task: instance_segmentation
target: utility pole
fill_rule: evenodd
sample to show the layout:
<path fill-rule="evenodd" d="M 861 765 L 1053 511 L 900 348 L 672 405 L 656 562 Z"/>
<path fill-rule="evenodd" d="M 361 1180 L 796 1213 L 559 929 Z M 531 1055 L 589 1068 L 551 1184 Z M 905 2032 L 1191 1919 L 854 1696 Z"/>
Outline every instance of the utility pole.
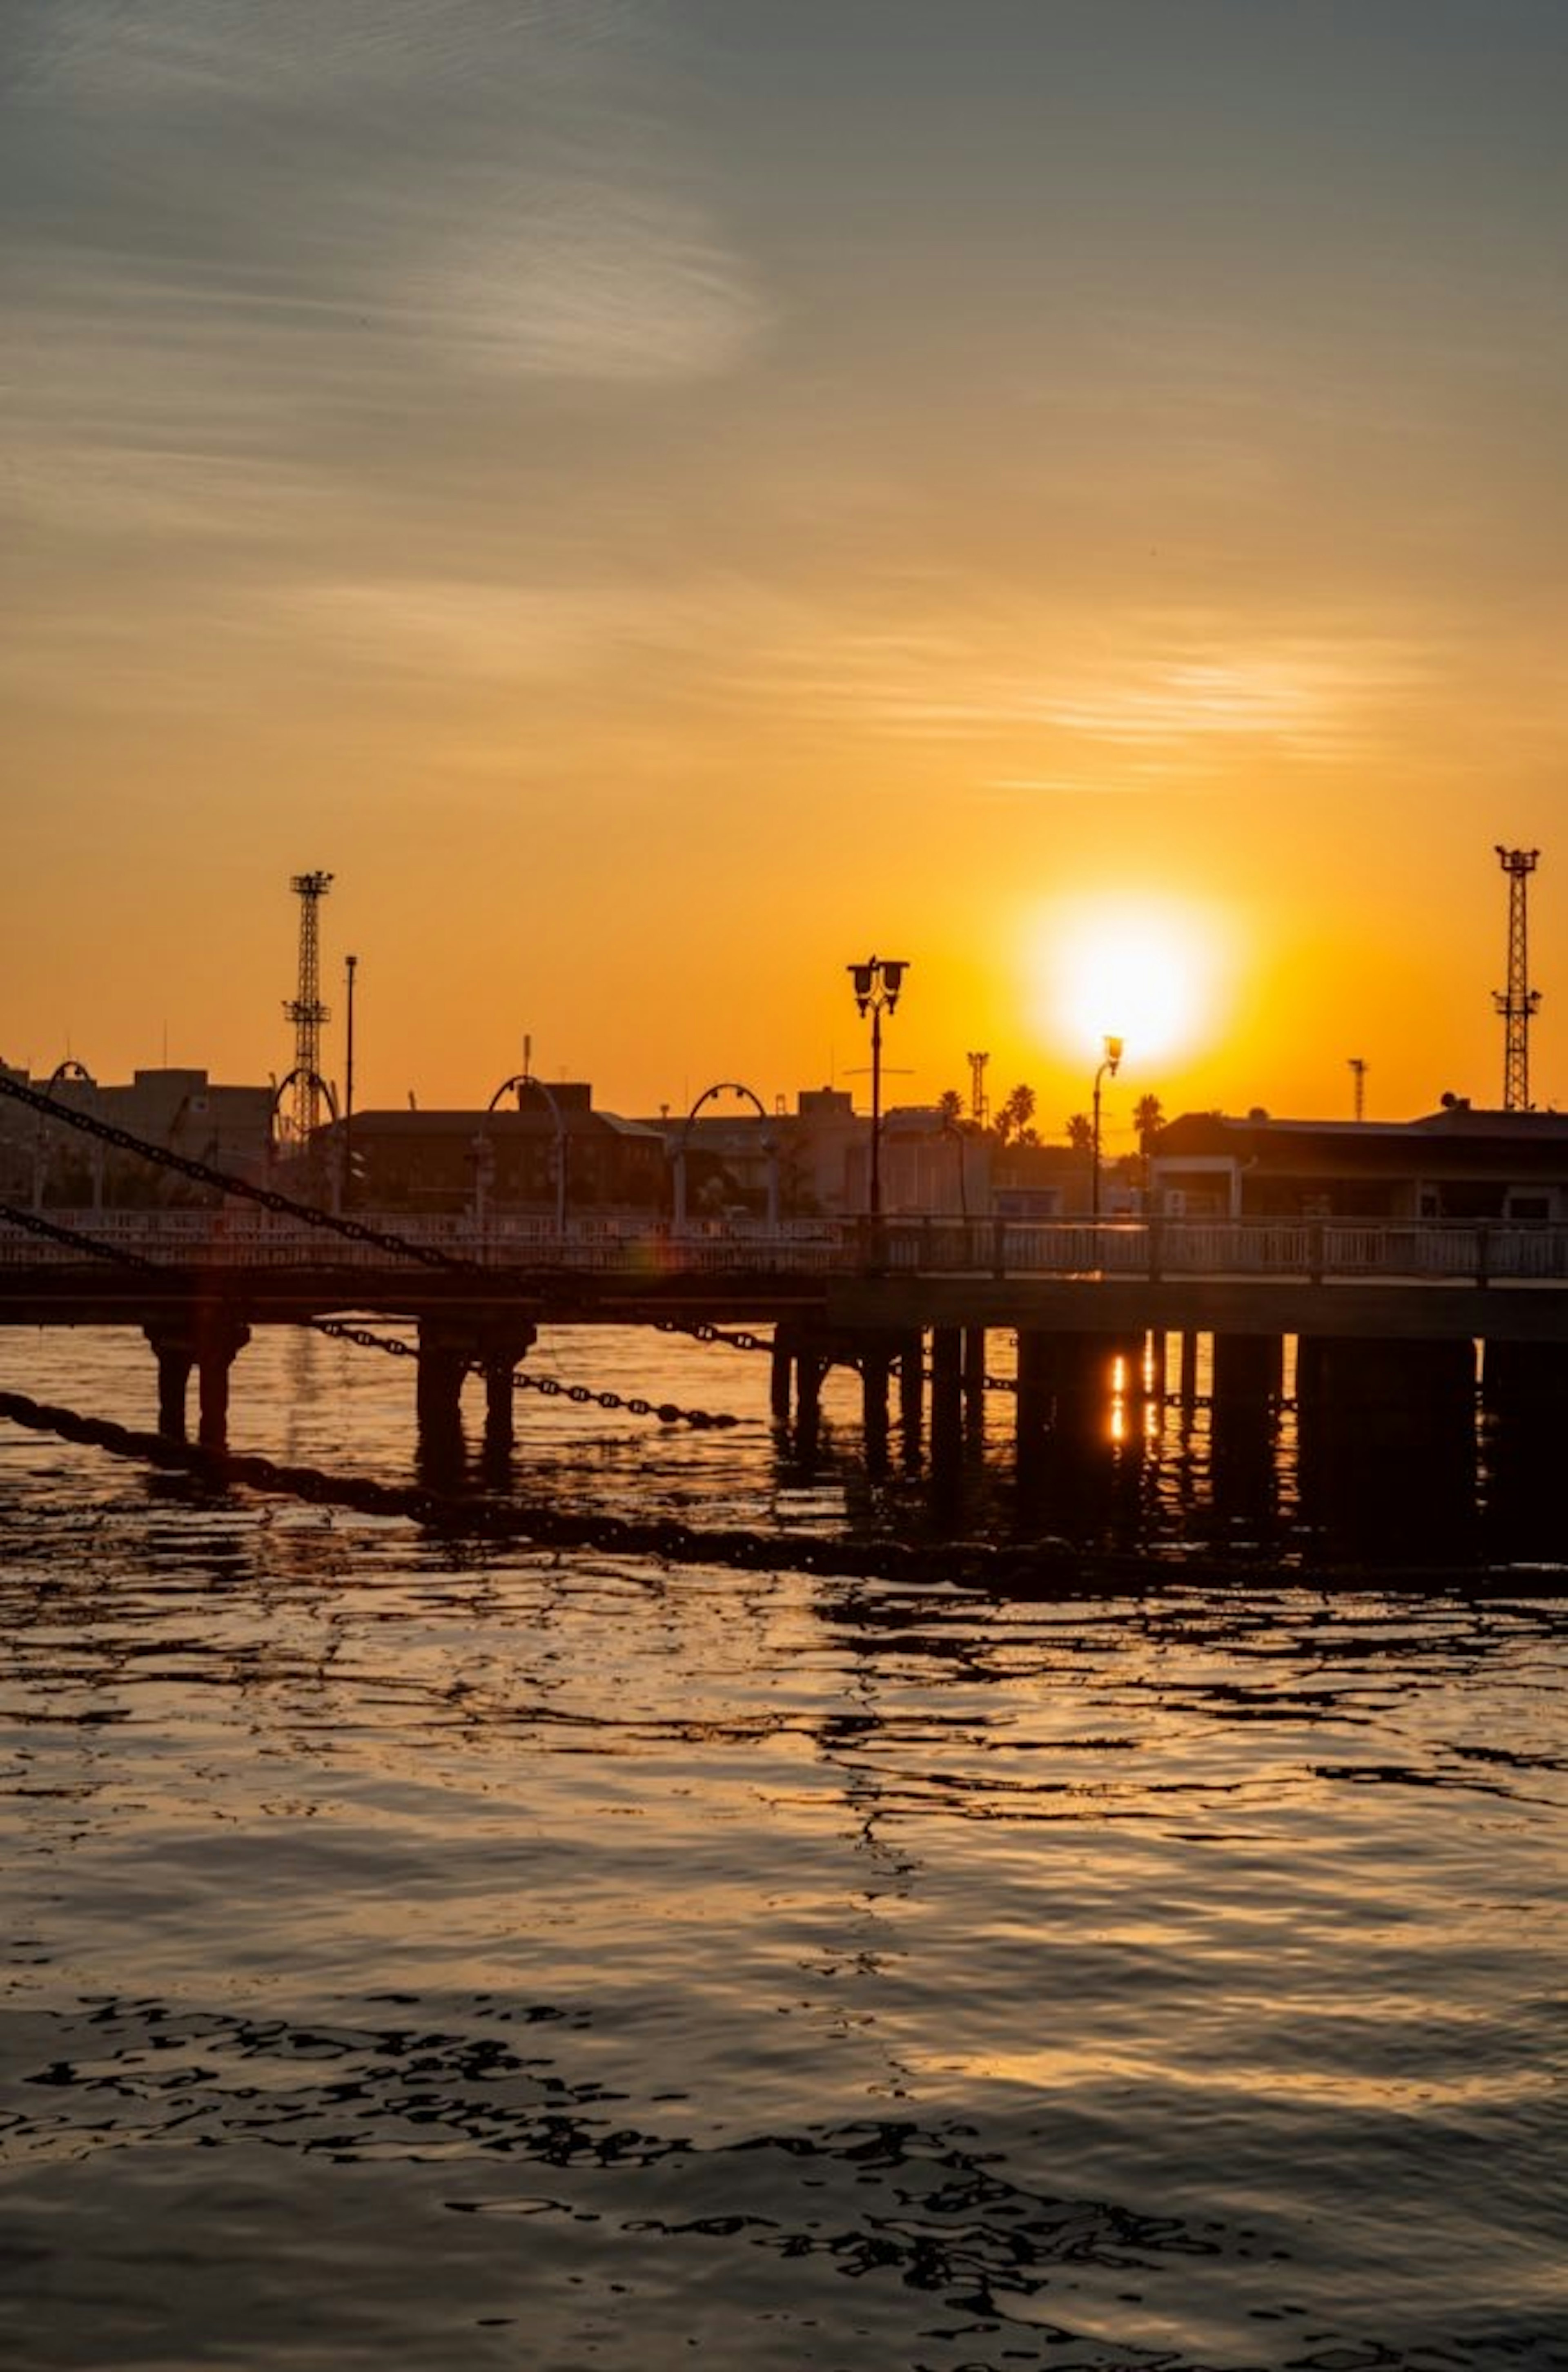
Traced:
<path fill-rule="evenodd" d="M 1528 1025 L 1539 1004 L 1539 993 L 1528 985 L 1527 944 L 1527 881 L 1539 860 L 1539 850 L 1507 849 L 1497 843 L 1495 852 L 1509 880 L 1507 988 L 1493 994 L 1494 1007 L 1505 1022 L 1504 1110 L 1530 1110 L 1528 1074 Z"/>
<path fill-rule="evenodd" d="M 1348 1058 L 1348 1065 L 1353 1076 L 1353 1118 L 1358 1124 L 1365 1120 L 1365 1081 L 1368 1064 L 1364 1057 Z"/>
<path fill-rule="evenodd" d="M 346 1209 L 354 1198 L 353 1128 L 354 1087 L 354 1016 L 355 977 L 358 959 L 356 954 L 350 953 L 345 956 L 346 1011 L 345 1088 L 342 1149 L 343 1168 L 342 1198 Z"/>

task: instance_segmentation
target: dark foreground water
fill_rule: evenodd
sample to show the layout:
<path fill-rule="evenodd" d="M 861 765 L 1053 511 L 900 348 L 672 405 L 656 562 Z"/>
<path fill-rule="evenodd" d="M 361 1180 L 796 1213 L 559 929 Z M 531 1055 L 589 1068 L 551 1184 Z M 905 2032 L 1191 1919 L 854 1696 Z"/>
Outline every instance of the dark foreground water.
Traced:
<path fill-rule="evenodd" d="M 0 1432 L 0 2360 L 13 2372 L 64 2366 L 518 2367 L 1113 2367 L 1428 2372 L 1568 2366 L 1567 1608 L 1548 1597 L 1283 1585 L 1256 1563 L 1228 1580 L 1048 1600 L 458 1545 L 393 1519 L 201 1489 L 43 1436 Z M 749 1415 L 726 1436 L 660 1433 L 611 1413 L 523 1401 L 524 1467 L 585 1503 L 825 1529 L 865 1519 L 852 1472 L 792 1473 L 762 1424 L 763 1363 L 643 1336 L 541 1347 L 562 1372 Z M 307 1336 L 261 1335 L 236 1369 L 237 1443 L 401 1480 L 412 1464 L 409 1368 Z M 151 1360 L 132 1336 L 0 1336 L 0 1382 L 96 1413 L 150 1420 Z"/>

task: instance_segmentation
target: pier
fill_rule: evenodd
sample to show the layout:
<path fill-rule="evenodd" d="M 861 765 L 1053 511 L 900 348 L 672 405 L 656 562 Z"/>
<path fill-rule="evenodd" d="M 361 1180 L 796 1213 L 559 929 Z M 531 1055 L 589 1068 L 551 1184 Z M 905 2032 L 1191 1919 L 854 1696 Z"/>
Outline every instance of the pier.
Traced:
<path fill-rule="evenodd" d="M 134 1326 L 155 1358 L 159 1432 L 184 1439 L 193 1379 L 200 1440 L 222 1445 L 245 1347 L 257 1326 L 372 1318 L 409 1329 L 420 1436 L 430 1443 L 459 1438 L 464 1385 L 482 1378 L 487 1445 L 512 1446 L 514 1391 L 540 1328 L 656 1324 L 765 1328 L 772 1416 L 811 1453 L 824 1379 L 835 1366 L 857 1371 L 867 1474 L 884 1471 L 895 1424 L 903 1460 L 922 1465 L 937 1506 L 959 1503 L 966 1456 L 982 1428 L 990 1341 L 1016 1338 L 1010 1376 L 1019 1505 L 1050 1514 L 1104 1459 L 1113 1378 L 1132 1436 L 1151 1395 L 1195 1407 L 1201 1374 L 1218 1484 L 1244 1503 L 1271 1460 L 1287 1406 L 1303 1476 L 1330 1508 L 1375 1469 L 1397 1499 L 1424 1478 L 1474 1479 L 1480 1427 L 1493 1427 L 1514 1472 L 1544 1472 L 1568 1406 L 1568 1230 L 1537 1227 L 1256 1222 L 911 1220 L 670 1226 L 602 1219 L 560 1228 L 528 1217 L 473 1223 L 228 1209 L 218 1212 L 51 1214 L 45 1234 L 15 1215 L 0 1223 L 0 1326 Z"/>

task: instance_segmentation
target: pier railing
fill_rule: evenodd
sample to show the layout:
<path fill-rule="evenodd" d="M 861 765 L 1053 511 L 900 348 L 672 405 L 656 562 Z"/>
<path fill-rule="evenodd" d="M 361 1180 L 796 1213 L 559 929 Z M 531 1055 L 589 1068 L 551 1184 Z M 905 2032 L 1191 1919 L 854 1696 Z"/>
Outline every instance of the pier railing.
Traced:
<path fill-rule="evenodd" d="M 1342 1219 L 955 1219 L 938 1215 L 863 1219 L 692 1221 L 679 1227 L 637 1216 L 569 1217 L 563 1228 L 543 1216 L 488 1213 L 484 1218 L 375 1214 L 374 1227 L 414 1248 L 441 1250 L 486 1266 L 633 1275 L 893 1273 L 908 1274 L 1062 1278 L 1399 1279 L 1435 1283 L 1568 1283 L 1568 1227 L 1503 1222 L 1389 1222 Z M 124 1255 L 182 1265 L 386 1271 L 391 1258 L 384 1247 L 329 1235 L 280 1214 L 246 1208 L 154 1212 L 50 1210 L 47 1217 L 64 1233 L 75 1229 L 102 1249 L 92 1254 L 0 1219 L 0 1267 L 42 1269 Z"/>

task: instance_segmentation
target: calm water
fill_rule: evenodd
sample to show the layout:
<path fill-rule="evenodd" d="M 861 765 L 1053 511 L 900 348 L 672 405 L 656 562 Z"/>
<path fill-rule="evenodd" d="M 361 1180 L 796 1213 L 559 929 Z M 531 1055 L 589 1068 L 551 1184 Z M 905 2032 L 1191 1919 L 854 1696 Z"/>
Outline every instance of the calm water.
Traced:
<path fill-rule="evenodd" d="M 1234 1581 L 1048 1601 L 449 1544 L 404 1522 L 198 1489 L 47 1436 L 0 1431 L 0 1835 L 7 1971 L 0 2030 L 0 2359 L 15 2372 L 64 2366 L 748 2366 L 1439 2372 L 1568 2366 L 1567 1607 L 1559 1599 L 1283 1586 L 1243 1550 Z M 764 1421 L 766 1363 L 644 1334 L 542 1343 L 558 1372 L 748 1416 L 732 1434 L 699 1436 L 523 1397 L 521 1471 L 585 1504 L 832 1530 L 888 1516 L 832 1454 L 854 1432 L 842 1391 L 817 1474 L 781 1465 Z M 402 1481 L 412 1471 L 410 1367 L 307 1336 L 261 1333 L 235 1372 L 236 1445 Z M 0 1384 L 134 1424 L 152 1419 L 151 1358 L 134 1336 L 0 1335 Z M 1191 1494 L 1201 1442 L 1161 1469 Z"/>

